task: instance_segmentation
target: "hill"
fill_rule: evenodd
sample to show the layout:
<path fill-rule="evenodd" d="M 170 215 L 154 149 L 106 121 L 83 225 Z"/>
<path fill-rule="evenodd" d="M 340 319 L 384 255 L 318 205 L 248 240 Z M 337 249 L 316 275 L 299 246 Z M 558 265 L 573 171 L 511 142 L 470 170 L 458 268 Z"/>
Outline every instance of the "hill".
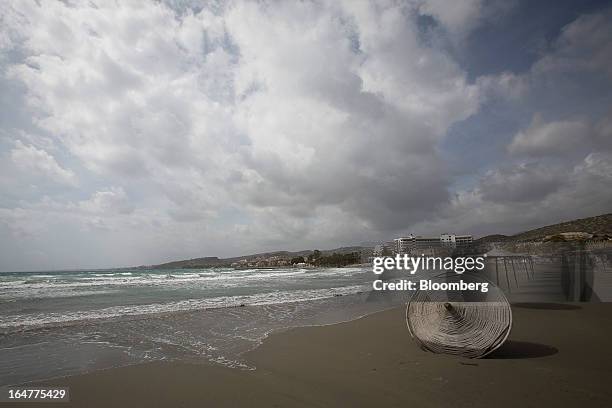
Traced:
<path fill-rule="evenodd" d="M 300 251 L 280 251 L 261 253 L 229 258 L 207 257 L 197 258 L 185 260 L 174 261 L 157 265 L 147 266 L 145 268 L 162 269 L 182 269 L 199 268 L 222 267 L 229 267 L 232 263 L 237 262 L 243 259 L 250 261 L 260 258 L 268 258 L 278 256 L 289 259 L 301 256 L 307 256 L 313 253 L 313 250 L 304 250 Z M 342 247 L 329 250 L 321 250 L 322 255 L 330 255 L 334 253 L 339 254 L 347 254 L 360 251 L 364 247 L 358 246 L 352 246 L 348 247 Z"/>
<path fill-rule="evenodd" d="M 574 220 L 546 226 L 535 229 L 522 232 L 511 236 L 499 235 L 491 235 L 483 237 L 475 241 L 476 243 L 499 242 L 504 242 L 508 241 L 517 242 L 540 241 L 547 236 L 570 232 L 584 232 L 601 235 L 612 234 L 612 214 L 604 214 L 602 215 Z"/>
<path fill-rule="evenodd" d="M 478 239 L 474 240 L 474 242 L 478 244 L 482 244 L 492 242 L 502 242 L 513 239 L 511 238 L 513 237 L 509 236 L 500 234 L 492 234 L 494 235 L 490 235 L 482 237 Z"/>
<path fill-rule="evenodd" d="M 550 225 L 520 233 L 512 236 L 513 240 L 518 241 L 533 241 L 540 240 L 549 235 L 554 235 L 569 232 L 586 232 L 592 234 L 612 234 L 612 214 L 605 214 L 602 215 L 569 221 L 557 224 Z"/>
<path fill-rule="evenodd" d="M 475 240 L 475 245 L 486 244 L 492 242 L 519 242 L 540 241 L 547 236 L 570 232 L 584 232 L 601 235 L 612 235 L 612 214 L 605 214 L 597 216 L 574 220 L 550 225 L 508 236 L 499 234 L 489 235 Z M 280 251 L 261 253 L 229 258 L 206 257 L 175 261 L 146 267 L 158 269 L 176 269 L 222 267 L 229 266 L 233 263 L 245 259 L 250 262 L 259 258 L 268 258 L 277 256 L 289 259 L 312 254 L 314 250 L 304 250 L 300 251 Z M 327 256 L 334 254 L 343 255 L 358 252 L 370 246 L 365 243 L 359 246 L 342 247 L 328 250 L 321 250 L 322 255 Z"/>

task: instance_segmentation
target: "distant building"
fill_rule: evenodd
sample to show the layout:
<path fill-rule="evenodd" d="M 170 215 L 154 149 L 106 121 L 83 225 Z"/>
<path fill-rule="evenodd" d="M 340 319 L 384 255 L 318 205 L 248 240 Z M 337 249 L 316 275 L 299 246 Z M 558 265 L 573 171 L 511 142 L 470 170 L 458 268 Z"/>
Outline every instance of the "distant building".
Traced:
<path fill-rule="evenodd" d="M 394 239 L 394 254 L 398 254 L 401 255 L 406 254 L 410 254 L 413 249 L 414 249 L 415 245 L 415 237 L 411 235 L 406 237 L 401 237 Z"/>
<path fill-rule="evenodd" d="M 473 239 L 471 235 L 464 235 L 446 234 L 442 234 L 440 237 L 441 244 L 445 247 L 453 247 L 451 248 L 462 247 L 473 243 Z"/>
<path fill-rule="evenodd" d="M 441 242 L 440 237 L 423 237 L 419 236 L 415 238 L 415 247 L 418 251 L 418 249 L 429 248 L 434 248 L 439 247 L 441 246 Z"/>
<path fill-rule="evenodd" d="M 426 237 L 410 235 L 405 237 L 400 237 L 393 240 L 393 253 L 402 255 L 405 254 L 424 253 L 425 250 L 433 249 L 434 253 L 440 249 L 445 249 L 443 252 L 457 248 L 462 248 L 470 245 L 473 241 L 471 235 L 442 234 L 438 237 Z M 427 251 L 428 253 L 432 251 Z"/>
<path fill-rule="evenodd" d="M 473 243 L 473 239 L 471 235 L 459 235 L 455 236 L 456 245 L 454 246 L 458 247 L 462 247 L 471 245 Z"/>
<path fill-rule="evenodd" d="M 444 247 L 455 247 L 456 245 L 456 236 L 453 234 L 442 234 L 440 237 L 441 245 Z"/>

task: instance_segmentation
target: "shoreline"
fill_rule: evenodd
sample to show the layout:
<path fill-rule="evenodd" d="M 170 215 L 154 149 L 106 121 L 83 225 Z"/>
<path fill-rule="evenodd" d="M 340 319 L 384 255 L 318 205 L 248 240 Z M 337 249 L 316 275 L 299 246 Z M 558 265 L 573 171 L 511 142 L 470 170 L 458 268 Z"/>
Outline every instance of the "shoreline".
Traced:
<path fill-rule="evenodd" d="M 35 384 L 71 386 L 72 401 L 68 406 L 272 406 L 384 406 L 414 403 L 424 406 L 548 406 L 575 406 L 586 403 L 590 406 L 610 406 L 612 394 L 607 385 L 612 378 L 612 355 L 607 350 L 612 331 L 612 304 L 564 304 L 513 304 L 516 324 L 507 342 L 489 358 L 473 360 L 422 352 L 411 339 L 405 324 L 403 307 L 397 307 L 346 322 L 327 325 L 291 328 L 270 334 L 258 347 L 243 354 L 246 360 L 258 369 L 254 370 L 233 369 L 216 365 L 172 362 L 154 362 L 96 371 L 85 374 L 39 382 Z M 20 407 L 36 404 L 19 403 Z"/>
<path fill-rule="evenodd" d="M 249 349 L 239 353 L 237 357 L 243 357 L 259 348 L 270 336 L 275 335 L 296 329 L 325 327 L 348 323 L 379 313 L 385 312 L 392 309 L 397 308 L 397 306 L 389 306 L 388 308 L 367 312 L 363 314 L 346 320 L 323 323 L 303 324 L 296 326 L 291 326 L 271 329 Z M 120 369 L 126 367 L 155 364 L 157 363 L 170 364 L 185 364 L 185 361 L 173 360 L 151 360 L 149 361 L 134 362 L 110 367 L 97 368 L 77 374 L 62 375 L 16 384 L 5 385 L 2 387 L 14 386 L 16 387 L 54 382 L 59 380 L 82 376 L 104 371 Z M 252 367 L 247 365 L 243 367 L 230 367 L 221 363 L 211 360 L 203 359 L 191 364 L 198 366 L 208 366 L 228 368 L 234 370 L 254 371 L 258 367 Z M 203 311 L 201 310 L 192 311 L 166 312 L 159 314 L 169 316 L 180 314 L 188 314 Z M 144 320 L 151 317 L 144 315 L 142 316 L 134 316 L 132 320 Z M 244 306 L 230 306 L 226 308 L 240 308 Z M 351 295 L 338 295 L 341 296 L 352 296 L 363 292 L 359 292 Z M 216 310 L 220 308 L 211 308 L 202 310 Z M 248 364 L 248 358 L 244 360 Z M 41 330 L 39 328 L 30 330 Z M 29 329 L 22 332 L 27 333 Z"/>
<path fill-rule="evenodd" d="M 157 361 L 194 362 L 201 364 L 210 363 L 224 366 L 250 369 L 254 367 L 244 359 L 243 354 L 257 347 L 271 334 L 298 327 L 313 327 L 345 322 L 387 309 L 398 303 L 387 298 L 370 301 L 368 293 L 358 292 L 305 301 L 297 299 L 292 301 L 272 304 L 222 307 L 103 319 L 99 322 L 89 321 L 63 322 L 57 325 L 48 325 L 9 332 L 3 344 L 26 345 L 15 351 L 5 348 L 3 356 L 2 384 L 16 386 L 22 384 L 46 381 L 91 373 L 98 371 Z M 41 342 L 47 346 L 28 346 Z M 130 334 L 130 328 L 135 328 L 135 334 Z M 113 342 L 105 342 L 108 337 Z"/>

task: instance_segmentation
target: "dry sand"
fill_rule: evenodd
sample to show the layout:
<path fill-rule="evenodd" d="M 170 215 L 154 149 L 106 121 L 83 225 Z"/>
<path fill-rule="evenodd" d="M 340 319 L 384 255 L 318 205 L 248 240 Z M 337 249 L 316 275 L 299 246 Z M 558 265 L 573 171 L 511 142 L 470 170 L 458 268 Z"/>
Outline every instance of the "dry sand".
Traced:
<path fill-rule="evenodd" d="M 384 407 L 388 406 L 437 407 L 612 407 L 612 304 L 582 304 L 578 305 L 522 305 L 514 307 L 514 327 L 508 342 L 489 359 L 473 360 L 431 354 L 421 351 L 412 341 L 406 328 L 403 308 L 393 309 L 350 322 L 331 326 L 298 328 L 270 336 L 260 347 L 245 356 L 258 367 L 256 371 L 244 371 L 217 366 L 176 363 L 153 363 L 114 369 L 45 382 L 50 385 L 70 385 L 73 407 L 271 407 L 275 406 L 318 407 Z M 31 404 L 17 403 L 18 408 Z"/>

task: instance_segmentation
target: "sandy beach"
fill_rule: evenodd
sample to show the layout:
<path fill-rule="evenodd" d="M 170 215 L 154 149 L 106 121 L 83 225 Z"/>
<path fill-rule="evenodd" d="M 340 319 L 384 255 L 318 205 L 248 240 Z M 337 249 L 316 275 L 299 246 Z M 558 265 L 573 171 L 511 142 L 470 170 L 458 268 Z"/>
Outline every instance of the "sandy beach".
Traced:
<path fill-rule="evenodd" d="M 262 345 L 245 356 L 258 368 L 252 371 L 233 369 L 212 365 L 159 362 L 105 370 L 77 376 L 45 381 L 46 385 L 70 386 L 72 407 L 129 407 L 274 406 L 319 407 L 334 406 L 406 406 L 412 404 L 421 407 L 453 406 L 457 407 L 576 406 L 603 407 L 612 405 L 612 353 L 609 348 L 612 331 L 612 304 L 596 304 L 518 304 L 513 307 L 515 324 L 508 342 L 488 359 L 472 360 L 422 352 L 411 339 L 405 325 L 403 308 L 396 308 L 349 322 L 329 326 L 296 328 L 271 335 Z M 31 404 L 19 403 L 22 408 Z"/>

